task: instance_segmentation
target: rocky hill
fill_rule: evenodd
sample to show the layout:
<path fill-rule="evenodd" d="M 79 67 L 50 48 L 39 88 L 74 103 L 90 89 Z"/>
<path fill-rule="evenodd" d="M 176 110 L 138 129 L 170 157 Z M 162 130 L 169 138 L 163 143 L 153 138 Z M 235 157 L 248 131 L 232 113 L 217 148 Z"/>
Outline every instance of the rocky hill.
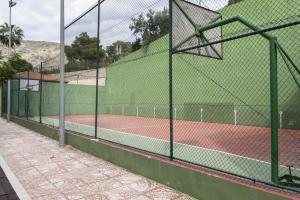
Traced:
<path fill-rule="evenodd" d="M 25 59 L 29 62 L 33 64 L 33 66 L 37 66 L 39 65 L 41 61 L 45 61 L 46 60 L 54 65 L 55 65 L 60 62 L 59 61 L 59 47 L 60 49 L 59 43 L 40 41 L 23 41 L 22 45 L 18 47 L 14 50 L 18 53 Z M 0 45 L 0 50 L 5 57 L 8 53 L 8 48 L 2 45 Z"/>

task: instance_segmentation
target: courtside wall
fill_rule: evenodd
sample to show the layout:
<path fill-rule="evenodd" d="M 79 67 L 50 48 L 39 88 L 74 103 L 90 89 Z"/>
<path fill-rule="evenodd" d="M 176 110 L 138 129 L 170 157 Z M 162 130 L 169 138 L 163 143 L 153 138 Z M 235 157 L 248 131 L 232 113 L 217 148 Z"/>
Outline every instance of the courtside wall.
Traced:
<path fill-rule="evenodd" d="M 183 54 L 177 54 L 173 56 L 173 69 L 174 107 L 177 111 L 177 119 L 200 121 L 200 109 L 204 110 L 203 121 L 222 123 L 234 123 L 234 110 L 237 110 L 238 124 L 269 126 L 270 120 L 270 91 L 269 42 L 258 35 L 224 43 L 224 59 L 220 60 Z M 156 106 L 161 117 L 168 118 L 168 89 L 169 85 L 168 72 L 168 35 L 146 47 L 132 54 L 118 62 L 108 67 L 106 91 L 107 102 L 116 107 L 124 105 L 140 106 L 140 115 L 144 109 L 147 116 L 151 107 Z M 289 7 L 289 3 L 283 0 L 262 1 L 254 0 L 249 0 L 224 8 L 222 12 L 224 18 L 235 16 L 239 13 L 243 13 L 243 17 L 263 27 L 281 23 L 278 19 L 287 18 L 297 15 L 300 11 L 300 7 Z M 283 128 L 300 128 L 300 97 L 299 90 L 282 59 L 278 58 L 279 98 L 279 110 L 284 113 Z M 300 57 L 296 55 L 300 50 L 300 46 L 295 44 L 299 40 L 298 36 L 300 32 L 299 27 L 295 26 L 288 29 L 271 32 L 278 40 L 289 54 L 296 64 L 300 65 Z M 243 25 L 230 25 L 223 29 L 223 35 L 230 35 L 234 29 L 238 33 L 247 31 Z M 272 6 L 279 5 L 286 11 L 285 16 L 278 16 Z M 259 2 L 260 6 L 257 11 L 253 12 Z M 270 17 L 261 18 L 259 13 Z M 152 116 L 153 112 L 148 115 Z"/>
<path fill-rule="evenodd" d="M 203 109 L 203 121 L 234 124 L 234 111 L 237 111 L 237 124 L 261 126 L 269 126 L 270 121 L 269 42 L 258 35 L 249 37 L 225 43 L 223 47 L 224 59 L 220 60 L 184 54 L 177 54 L 173 56 L 173 84 L 174 92 L 173 101 L 176 112 L 176 119 L 200 121 L 200 110 Z M 168 44 L 168 35 L 155 41 L 148 46 L 137 51 L 111 65 L 107 69 L 106 87 L 100 87 L 99 112 L 120 115 L 138 115 L 142 117 L 150 117 L 169 118 L 169 108 Z M 291 7 L 287 1 L 283 0 L 260 1 L 256 0 L 247 0 L 225 8 L 221 11 L 224 18 L 235 16 L 239 13 L 243 13 L 243 17 L 263 27 L 283 23 L 277 19 L 287 19 L 300 13 L 300 7 Z M 282 59 L 278 57 L 279 99 L 279 110 L 283 112 L 283 128 L 300 129 L 300 95 L 299 90 Z M 71 85 L 66 84 L 66 115 L 80 115 L 84 114 L 91 115 L 95 114 L 95 86 Z M 17 79 L 13 85 L 14 90 L 12 98 L 13 114 L 26 115 L 25 101 L 29 100 L 29 116 L 39 116 L 39 92 L 30 92 L 27 99 L 25 92 L 17 92 L 18 83 Z M 298 66 L 300 65 L 300 57 L 296 55 L 300 50 L 300 46 L 296 45 L 299 39 L 300 31 L 298 25 L 287 29 L 270 32 L 275 36 Z M 59 101 L 59 83 L 43 83 L 42 106 L 42 116 L 58 115 Z M 247 31 L 244 26 L 239 25 L 224 27 L 223 34 L 228 35 L 233 34 L 232 29 L 239 33 Z M 285 16 L 279 16 L 275 13 L 276 9 L 271 7 L 280 5 L 286 11 Z M 270 17 L 260 17 L 259 12 L 265 15 Z M 258 9 L 255 13 L 252 9 Z M 254 5 L 259 3 L 259 7 Z"/>

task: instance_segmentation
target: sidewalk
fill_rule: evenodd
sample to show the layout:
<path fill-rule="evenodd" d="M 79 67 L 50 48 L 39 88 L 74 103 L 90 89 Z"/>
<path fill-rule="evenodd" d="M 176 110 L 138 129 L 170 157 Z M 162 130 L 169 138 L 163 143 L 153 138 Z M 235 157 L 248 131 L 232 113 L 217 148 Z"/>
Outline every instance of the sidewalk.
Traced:
<path fill-rule="evenodd" d="M 117 200 L 122 199 L 127 200 L 129 199 L 140 200 L 161 199 L 188 200 L 193 198 L 145 178 L 134 174 L 114 165 L 70 147 L 60 148 L 56 141 L 52 140 L 12 123 L 7 124 L 5 120 L 0 119 L 0 153 L 8 164 L 24 188 L 32 199 L 62 200 L 66 199 L 73 200 L 89 199 L 91 200 L 96 199 L 107 200 L 112 199 Z"/>

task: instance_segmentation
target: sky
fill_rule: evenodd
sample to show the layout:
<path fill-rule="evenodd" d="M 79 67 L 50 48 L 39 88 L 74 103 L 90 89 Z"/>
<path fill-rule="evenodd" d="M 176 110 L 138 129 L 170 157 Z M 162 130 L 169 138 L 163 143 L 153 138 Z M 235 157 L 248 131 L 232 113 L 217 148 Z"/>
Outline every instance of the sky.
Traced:
<path fill-rule="evenodd" d="M 13 7 L 12 14 L 12 24 L 15 24 L 23 29 L 25 34 L 25 40 L 45 41 L 58 42 L 59 40 L 60 6 L 60 0 L 14 0 L 17 2 L 17 6 Z M 101 6 L 101 20 L 100 27 L 101 43 L 105 46 L 117 40 L 133 41 L 135 38 L 129 28 L 132 17 L 135 17 L 142 12 L 145 12 L 149 9 L 156 10 L 160 10 L 169 5 L 167 0 L 106 0 Z M 66 30 L 66 44 L 70 43 L 75 37 L 77 35 L 83 32 L 87 32 L 90 36 L 95 36 L 97 32 L 97 10 L 95 9 L 72 26 Z M 65 23 L 66 25 L 89 8 L 95 4 L 98 0 L 65 0 Z M 8 0 L 0 0 L 0 6 L 1 10 L 0 15 L 0 25 L 8 21 L 9 12 L 8 5 Z M 190 0 L 196 3 L 200 3 L 209 7 L 212 9 L 218 9 L 226 4 L 227 0 L 214 0 L 221 3 L 212 5 L 210 4 L 211 0 Z"/>
<path fill-rule="evenodd" d="M 15 24 L 23 29 L 25 34 L 25 40 L 48 41 L 59 42 L 60 10 L 60 0 L 15 0 L 17 4 L 12 10 L 12 24 Z M 97 1 L 93 0 L 65 0 L 65 19 L 66 23 L 70 22 L 70 21 L 90 7 Z M 8 0 L 0 0 L 0 6 L 1 10 L 0 15 L 0 24 L 3 24 L 4 22 L 8 22 L 9 16 Z"/>

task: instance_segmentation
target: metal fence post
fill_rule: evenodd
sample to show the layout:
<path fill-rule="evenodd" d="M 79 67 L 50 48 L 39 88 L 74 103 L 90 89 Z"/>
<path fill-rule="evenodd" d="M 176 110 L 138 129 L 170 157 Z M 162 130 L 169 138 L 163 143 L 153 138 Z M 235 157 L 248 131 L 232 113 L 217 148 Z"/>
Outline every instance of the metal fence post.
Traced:
<path fill-rule="evenodd" d="M 98 9 L 97 26 L 97 50 L 96 71 L 96 94 L 95 111 L 95 139 L 97 139 L 98 135 L 98 110 L 99 92 L 99 71 L 100 57 L 99 53 L 100 49 L 99 50 L 100 46 L 100 0 L 98 0 Z"/>
<path fill-rule="evenodd" d="M 1 97 L 0 101 L 1 107 L 1 113 L 0 111 L 1 117 L 2 117 L 4 113 L 4 85 L 2 82 L 1 87 Z"/>
<path fill-rule="evenodd" d="M 10 122 L 11 114 L 11 81 L 9 78 L 7 86 L 7 122 Z"/>
<path fill-rule="evenodd" d="M 40 71 L 40 78 L 39 87 L 40 93 L 39 108 L 39 123 L 42 123 L 42 89 L 43 73 L 43 62 L 41 62 Z"/>
<path fill-rule="evenodd" d="M 174 155 L 173 154 L 173 146 L 174 142 L 173 129 L 173 76 L 172 78 L 173 72 L 173 52 L 172 47 L 173 49 L 172 38 L 173 34 L 172 25 L 173 16 L 171 15 L 173 14 L 172 10 L 173 4 L 173 0 L 169 0 L 169 32 L 170 30 L 169 37 L 169 115 L 170 137 L 170 160 L 173 160 Z"/>
<path fill-rule="evenodd" d="M 28 75 L 27 80 L 27 82 L 26 95 L 27 93 L 26 98 L 26 119 L 29 120 L 29 84 L 30 80 L 29 82 L 30 78 L 29 80 L 30 72 L 28 69 L 27 73 L 27 77 Z"/>
<path fill-rule="evenodd" d="M 278 183 L 279 179 L 279 161 L 278 154 L 279 156 L 278 143 L 279 145 L 278 138 L 278 92 L 277 61 L 277 53 L 276 38 L 271 38 L 270 41 L 270 87 L 271 95 L 270 93 L 271 99 L 270 98 L 271 108 L 271 178 L 272 182 L 277 183 Z"/>
<path fill-rule="evenodd" d="M 65 101 L 64 86 L 65 82 L 64 78 L 65 64 L 65 55 L 64 51 L 65 49 L 64 44 L 65 46 L 64 37 L 64 0 L 61 0 L 60 3 L 61 3 L 60 8 L 60 94 L 59 113 L 59 144 L 61 145 L 65 145 L 65 110 L 64 112 L 65 106 Z"/>
<path fill-rule="evenodd" d="M 17 96 L 18 100 L 16 101 L 18 101 L 17 110 L 17 115 L 19 118 L 20 114 L 20 89 L 21 91 L 20 83 L 21 85 L 20 80 L 20 75 L 19 73 L 18 84 L 18 91 Z"/>

